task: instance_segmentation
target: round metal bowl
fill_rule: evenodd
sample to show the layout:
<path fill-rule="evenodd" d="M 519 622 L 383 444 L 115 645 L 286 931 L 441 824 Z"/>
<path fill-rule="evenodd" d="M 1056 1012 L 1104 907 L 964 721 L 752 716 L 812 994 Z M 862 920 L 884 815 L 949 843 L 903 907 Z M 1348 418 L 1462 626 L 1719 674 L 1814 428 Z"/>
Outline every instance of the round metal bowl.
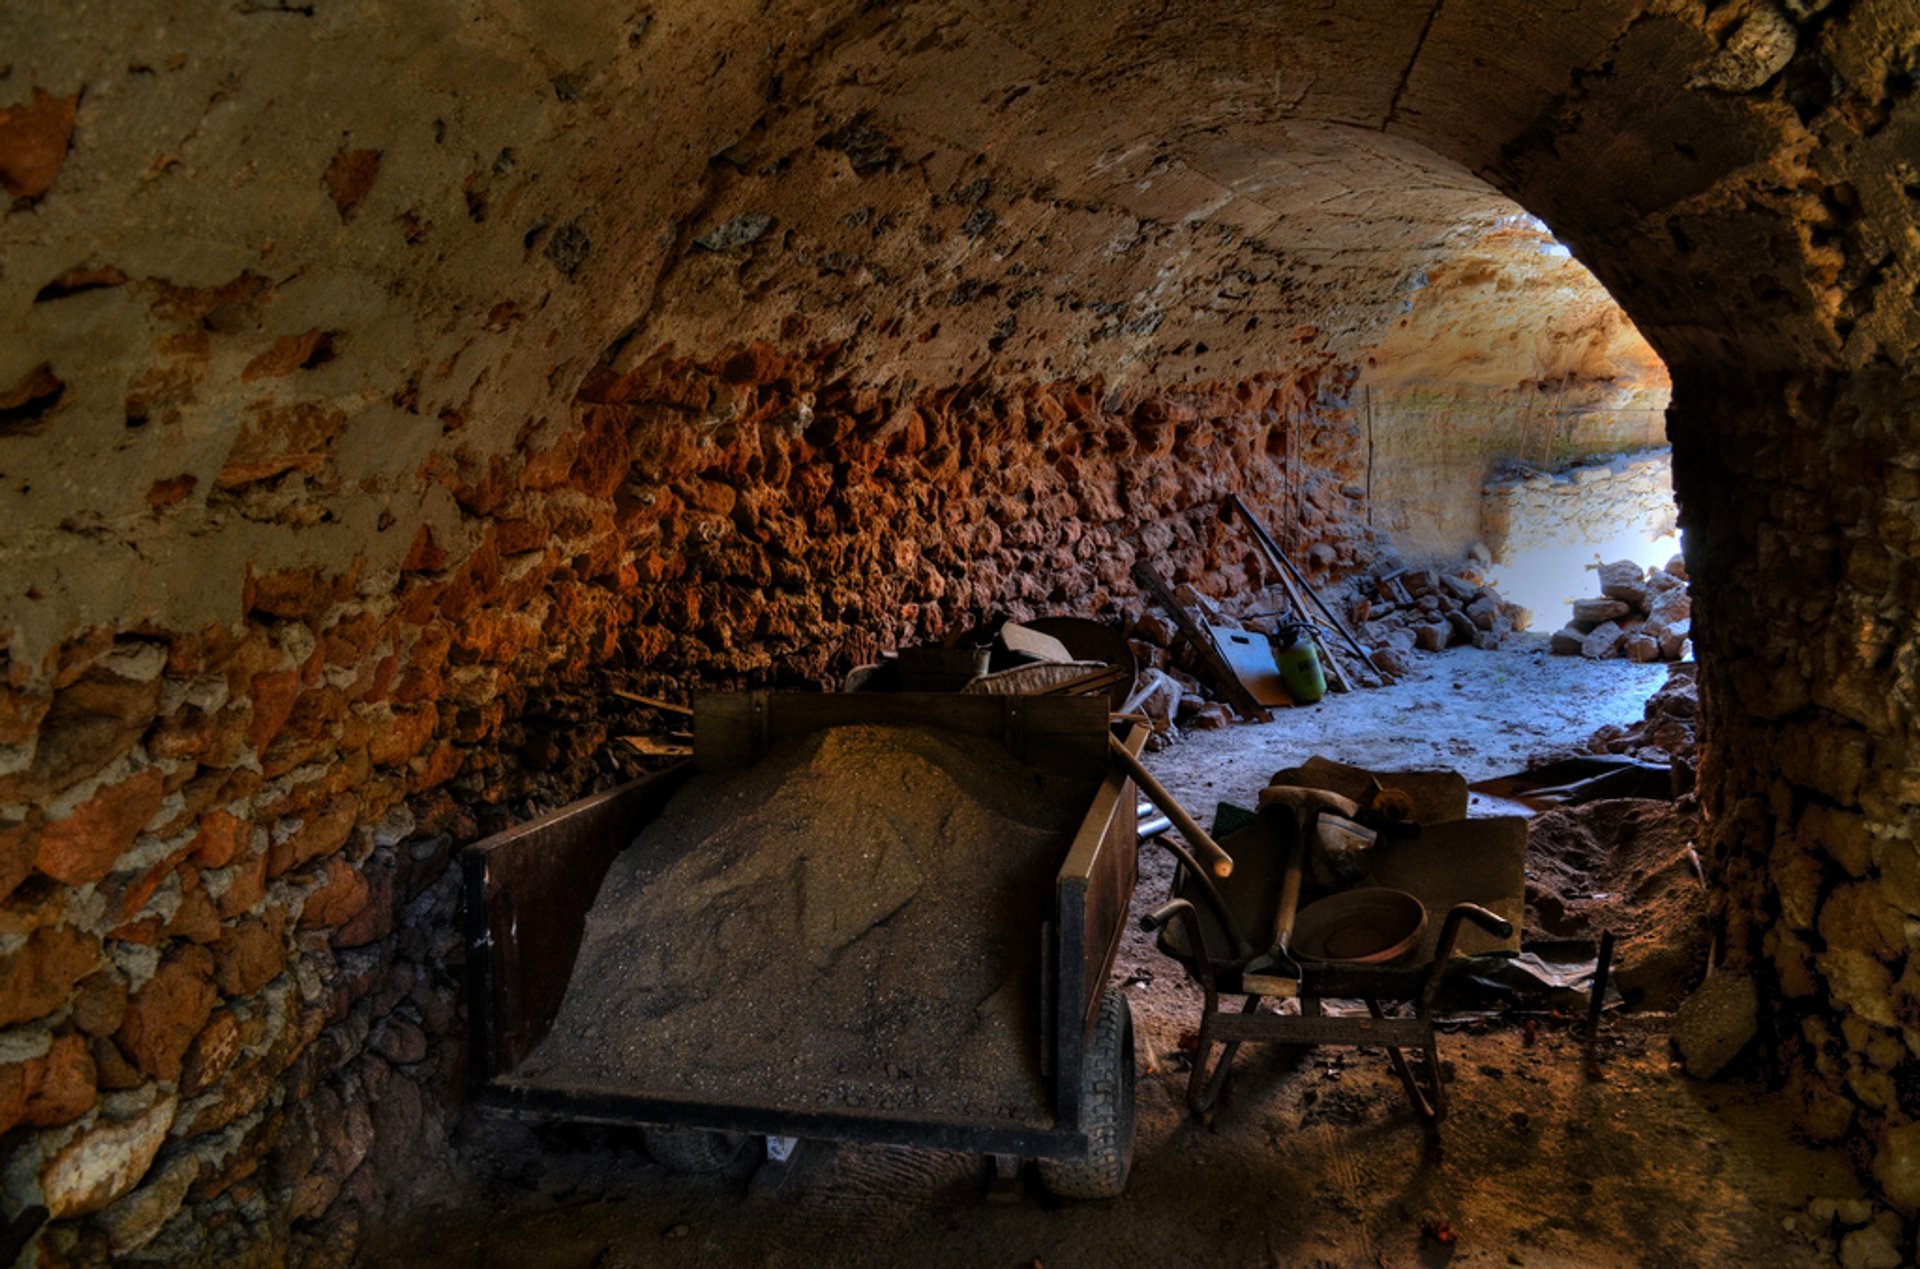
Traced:
<path fill-rule="evenodd" d="M 1401 958 L 1419 945 L 1427 923 L 1427 911 L 1416 897 L 1403 891 L 1379 887 L 1365 887 L 1339 892 L 1308 905 L 1297 913 L 1290 948 L 1300 958 L 1323 962 L 1350 964 L 1385 964 Z"/>

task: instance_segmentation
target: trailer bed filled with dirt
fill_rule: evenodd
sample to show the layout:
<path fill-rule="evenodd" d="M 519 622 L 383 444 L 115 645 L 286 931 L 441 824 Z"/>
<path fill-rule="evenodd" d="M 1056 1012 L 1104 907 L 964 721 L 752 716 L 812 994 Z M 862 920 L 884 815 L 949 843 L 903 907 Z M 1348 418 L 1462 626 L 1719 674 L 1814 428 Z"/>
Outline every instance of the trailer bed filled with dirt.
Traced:
<path fill-rule="evenodd" d="M 1092 786 L 1025 766 L 998 747 L 933 727 L 855 725 L 831 728 L 783 742 L 752 768 L 695 776 L 613 864 L 588 917 L 577 968 L 552 1030 L 516 1073 L 529 1080 L 804 1110 L 845 1107 L 1019 1121 L 1045 1117 L 1048 1100 L 1039 1051 L 1040 931 L 1053 899 L 1053 881 Z"/>

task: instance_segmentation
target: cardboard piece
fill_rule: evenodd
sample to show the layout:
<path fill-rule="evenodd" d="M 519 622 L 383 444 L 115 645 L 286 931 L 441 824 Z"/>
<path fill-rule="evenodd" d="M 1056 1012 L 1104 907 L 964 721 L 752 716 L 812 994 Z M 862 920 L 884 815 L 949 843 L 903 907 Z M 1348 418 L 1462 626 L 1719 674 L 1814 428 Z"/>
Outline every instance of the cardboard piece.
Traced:
<path fill-rule="evenodd" d="M 1006 622 L 1001 626 L 998 636 L 999 642 L 1009 651 L 1022 653 L 1044 661 L 1060 663 L 1072 662 L 1074 658 L 1063 642 L 1052 636 L 1014 622 Z"/>

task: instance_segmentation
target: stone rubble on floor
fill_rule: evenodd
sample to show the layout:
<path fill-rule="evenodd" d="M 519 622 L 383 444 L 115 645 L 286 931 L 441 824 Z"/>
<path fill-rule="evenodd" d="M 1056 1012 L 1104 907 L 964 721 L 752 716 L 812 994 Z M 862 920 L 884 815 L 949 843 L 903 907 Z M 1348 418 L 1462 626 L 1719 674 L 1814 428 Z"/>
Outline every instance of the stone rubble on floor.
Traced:
<path fill-rule="evenodd" d="M 1691 602 L 1683 558 L 1676 555 L 1664 566 L 1648 570 L 1631 561 L 1621 560 L 1594 566 L 1600 584 L 1601 596 L 1574 600 L 1570 622 L 1551 636 L 1551 651 L 1560 655 L 1580 655 L 1592 660 L 1620 656 L 1636 662 L 1684 660 L 1690 654 Z"/>

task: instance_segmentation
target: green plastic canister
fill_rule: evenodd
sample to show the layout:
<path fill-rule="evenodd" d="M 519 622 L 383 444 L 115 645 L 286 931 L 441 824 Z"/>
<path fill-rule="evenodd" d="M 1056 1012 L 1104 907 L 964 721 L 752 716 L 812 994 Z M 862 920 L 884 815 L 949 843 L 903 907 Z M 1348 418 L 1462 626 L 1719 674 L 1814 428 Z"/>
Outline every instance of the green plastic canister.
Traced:
<path fill-rule="evenodd" d="M 1283 682 L 1296 704 L 1311 704 L 1320 701 L 1326 693 L 1326 682 L 1314 648 L 1311 643 L 1303 640 L 1279 652 L 1277 659 Z"/>

